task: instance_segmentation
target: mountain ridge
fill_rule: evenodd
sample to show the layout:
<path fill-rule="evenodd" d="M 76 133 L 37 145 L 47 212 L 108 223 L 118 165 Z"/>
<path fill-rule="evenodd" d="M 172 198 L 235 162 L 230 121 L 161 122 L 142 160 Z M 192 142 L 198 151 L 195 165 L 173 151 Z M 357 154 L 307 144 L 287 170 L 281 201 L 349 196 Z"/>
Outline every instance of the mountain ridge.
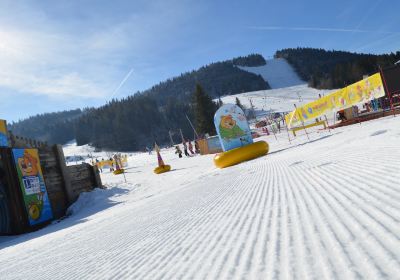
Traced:
<path fill-rule="evenodd" d="M 37 118 L 33 117 L 10 125 L 15 134 L 50 142 L 65 142 L 69 140 L 76 139 L 79 145 L 90 143 L 97 148 L 128 150 L 141 150 L 146 145 L 151 145 L 155 140 L 161 144 L 169 143 L 169 131 L 181 129 L 185 135 L 192 135 L 192 129 L 188 123 L 187 117 L 193 120 L 193 105 L 192 94 L 196 83 L 201 84 L 205 92 L 215 99 L 228 95 L 269 89 L 268 75 L 258 72 L 254 73 L 255 69 L 268 69 L 268 63 L 261 54 L 252 54 L 247 56 L 220 62 L 215 62 L 159 83 L 149 89 L 119 100 L 112 100 L 103 106 L 86 110 L 84 114 L 71 121 L 61 118 L 54 124 L 49 125 L 43 116 Z M 275 55 L 275 59 L 268 62 L 287 60 L 286 64 L 291 66 L 300 78 L 294 83 L 301 83 L 301 79 L 311 87 L 326 89 L 338 88 L 362 78 L 363 75 L 376 71 L 380 66 L 384 67 L 400 59 L 400 52 L 380 55 L 361 54 L 339 51 L 327 51 L 322 49 L 304 48 L 278 50 Z M 287 77 L 280 77 L 281 83 Z M 54 117 L 51 113 L 45 116 Z M 61 134 L 66 136 L 60 139 Z"/>

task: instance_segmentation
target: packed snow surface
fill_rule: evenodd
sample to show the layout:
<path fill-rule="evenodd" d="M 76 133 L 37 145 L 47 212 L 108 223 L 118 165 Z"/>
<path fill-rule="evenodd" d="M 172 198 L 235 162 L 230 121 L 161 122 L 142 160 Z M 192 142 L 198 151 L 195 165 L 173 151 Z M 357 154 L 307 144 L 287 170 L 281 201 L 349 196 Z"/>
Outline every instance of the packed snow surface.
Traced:
<path fill-rule="evenodd" d="M 271 59 L 266 61 L 266 65 L 255 67 L 244 67 L 240 66 L 239 68 L 246 71 L 260 75 L 267 81 L 272 89 L 275 89 L 307 84 L 302 80 L 301 80 L 290 64 L 283 58 L 277 58 L 275 59 Z"/>
<path fill-rule="evenodd" d="M 130 155 L 125 184 L 123 175 L 114 176 L 106 170 L 101 176 L 108 189 L 99 189 L 83 195 L 70 210 L 70 216 L 39 231 L 15 237 L 0 238 L 0 279 L 293 279 L 400 279 L 400 117 L 390 117 L 328 131 L 309 130 L 310 141 L 303 133 L 289 143 L 286 133 L 261 138 L 269 143 L 271 152 L 266 156 L 225 169 L 214 168 L 212 155 L 178 159 L 171 149 L 161 151 L 164 161 L 172 166 L 172 171 L 159 175 L 152 173 L 157 161 L 155 154 L 137 153 Z M 87 150 L 70 145 L 65 153 L 86 155 Z M 106 154 L 94 154 L 100 158 Z"/>
<path fill-rule="evenodd" d="M 243 93 L 227 96 L 221 98 L 224 104 L 228 103 L 235 104 L 237 98 L 246 108 L 250 108 L 251 101 L 259 116 L 260 115 L 272 112 L 289 112 L 294 110 L 294 104 L 299 105 L 305 104 L 318 99 L 320 95 L 322 96 L 330 93 L 335 90 L 319 90 L 311 88 L 306 85 L 301 85 L 278 89 L 264 90 Z"/>

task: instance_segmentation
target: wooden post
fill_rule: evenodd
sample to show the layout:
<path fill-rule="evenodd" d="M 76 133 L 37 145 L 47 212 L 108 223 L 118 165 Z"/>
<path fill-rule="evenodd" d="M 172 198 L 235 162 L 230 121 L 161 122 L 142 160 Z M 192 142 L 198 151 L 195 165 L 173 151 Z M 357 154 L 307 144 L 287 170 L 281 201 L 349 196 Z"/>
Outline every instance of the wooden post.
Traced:
<path fill-rule="evenodd" d="M 103 187 L 99 171 L 97 167 L 95 166 L 91 166 L 91 167 L 93 174 L 95 185 L 95 187 L 102 188 L 104 188 L 104 185 Z M 126 178 L 125 178 L 125 182 L 126 182 Z M 125 175 L 124 173 L 124 178 L 125 176 Z"/>
<path fill-rule="evenodd" d="M 330 128 L 329 125 L 328 120 L 326 115 L 324 115 L 326 123 L 327 126 L 330 134 L 331 134 Z M 326 127 L 325 128 L 326 130 Z"/>
<path fill-rule="evenodd" d="M 291 143 L 289 129 L 286 122 L 285 123 L 287 130 L 288 138 L 290 145 Z"/>
<path fill-rule="evenodd" d="M 391 109 L 393 113 L 393 116 L 395 116 L 395 111 L 393 105 L 391 93 L 388 88 L 386 82 L 386 80 L 384 76 L 382 68 L 379 65 L 380 74 L 383 81 L 384 88 L 387 93 L 388 97 L 389 97 L 390 105 Z"/>
<path fill-rule="evenodd" d="M 298 113 L 299 119 L 300 119 L 304 130 L 307 136 L 308 140 L 309 142 L 310 140 L 310 139 L 307 131 L 305 127 L 304 122 L 301 116 L 299 111 L 298 111 L 297 110 L 297 108 L 296 104 L 294 104 L 295 110 L 295 112 L 296 110 Z"/>
<path fill-rule="evenodd" d="M 65 191 L 69 205 L 75 202 L 75 196 L 72 189 L 71 179 L 68 172 L 62 147 L 61 145 L 55 145 L 54 148 L 59 167 L 60 167 L 61 174 L 63 178 Z"/>
<path fill-rule="evenodd" d="M 15 135 L 10 131 L 8 131 L 10 141 L 9 144 L 10 147 L 15 147 L 16 142 L 15 137 Z"/>
<path fill-rule="evenodd" d="M 276 134 L 272 126 L 272 122 L 273 122 L 271 118 L 271 115 L 269 115 L 269 121 L 271 125 L 271 129 L 274 135 L 277 142 L 279 142 L 277 138 Z"/>

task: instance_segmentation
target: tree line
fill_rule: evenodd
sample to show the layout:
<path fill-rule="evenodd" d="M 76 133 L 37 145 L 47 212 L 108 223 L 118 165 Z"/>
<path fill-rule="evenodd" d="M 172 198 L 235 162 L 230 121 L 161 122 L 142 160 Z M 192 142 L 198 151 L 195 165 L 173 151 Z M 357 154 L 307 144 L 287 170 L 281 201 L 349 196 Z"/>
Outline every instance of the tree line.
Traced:
<path fill-rule="evenodd" d="M 161 145 L 170 143 L 170 133 L 175 142 L 180 142 L 180 136 L 179 129 L 181 129 L 185 137 L 193 139 L 194 132 L 190 125 L 189 120 L 193 122 L 199 133 L 214 133 L 213 115 L 218 107 L 221 96 L 243 92 L 261 90 L 270 88 L 268 84 L 261 76 L 239 69 L 236 65 L 245 66 L 259 66 L 265 64 L 265 60 L 261 55 L 253 54 L 248 56 L 235 58 L 224 62 L 217 62 L 160 83 L 145 91 L 136 93 L 120 100 L 112 100 L 102 107 L 92 108 L 40 115 L 12 124 L 10 128 L 15 134 L 53 143 L 64 143 L 75 138 L 78 145 L 89 144 L 101 149 L 125 151 L 142 150 L 146 146 L 152 146 L 155 140 Z M 217 103 L 211 99 L 219 99 Z"/>
<path fill-rule="evenodd" d="M 75 139 L 79 145 L 90 144 L 98 148 L 121 151 L 143 150 L 145 146 L 151 146 L 156 141 L 161 145 L 170 144 L 170 134 L 175 142 L 180 142 L 180 128 L 185 137 L 193 139 L 194 133 L 190 125 L 189 120 L 195 125 L 199 133 L 215 133 L 212 116 L 217 108 L 222 105 L 221 96 L 244 92 L 269 89 L 268 82 L 258 75 L 244 71 L 235 66 L 258 66 L 265 65 L 265 60 L 260 54 L 252 54 L 248 56 L 238 57 L 227 61 L 212 63 L 197 70 L 186 73 L 158 84 L 149 89 L 119 100 L 112 100 L 102 107 L 96 108 L 90 108 L 39 115 L 11 124 L 10 129 L 17 135 L 54 143 L 63 143 Z M 277 51 L 274 57 L 283 57 L 292 65 L 303 80 L 308 81 L 311 87 L 328 89 L 339 88 L 357 81 L 361 79 L 363 75 L 377 72 L 379 66 L 384 67 L 391 65 L 400 59 L 400 52 L 381 55 L 361 54 L 339 51 L 329 51 L 321 49 L 303 48 L 294 48 Z"/>
<path fill-rule="evenodd" d="M 363 54 L 341 51 L 328 50 L 311 48 L 288 48 L 276 52 L 275 57 L 280 58 L 284 58 L 291 64 L 302 79 L 308 82 L 311 87 L 322 89 L 328 89 L 341 88 L 362 79 L 364 75 L 372 74 L 379 71 L 379 67 L 385 68 L 392 65 L 400 59 L 400 52 L 379 55 L 369 54 Z"/>
<path fill-rule="evenodd" d="M 214 134 L 213 116 L 218 107 L 217 103 L 213 102 L 211 98 L 198 83 L 191 95 L 190 102 L 186 102 L 176 97 L 170 97 L 163 106 L 159 106 L 153 97 L 145 94 L 140 93 L 129 97 L 120 101 L 113 101 L 106 105 L 90 112 L 81 117 L 76 121 L 75 130 L 75 135 L 78 146 L 89 143 L 97 148 L 122 151 L 143 150 L 147 147 L 151 147 L 156 142 L 161 145 L 170 145 L 170 133 L 175 143 L 181 142 L 180 129 L 186 139 L 194 140 L 194 132 L 189 121 L 190 119 L 195 125 L 196 132 L 201 135 L 207 133 Z"/>

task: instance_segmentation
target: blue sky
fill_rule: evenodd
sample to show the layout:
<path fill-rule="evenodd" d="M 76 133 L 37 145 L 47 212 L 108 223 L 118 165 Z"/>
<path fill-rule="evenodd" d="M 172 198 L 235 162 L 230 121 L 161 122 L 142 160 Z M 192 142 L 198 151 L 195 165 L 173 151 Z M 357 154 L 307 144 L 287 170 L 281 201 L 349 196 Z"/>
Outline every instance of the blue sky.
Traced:
<path fill-rule="evenodd" d="M 40 113 L 103 105 L 113 97 L 122 98 L 140 90 L 144 90 L 159 82 L 209 63 L 251 53 L 261 53 L 266 58 L 271 57 L 279 49 L 299 46 L 373 53 L 384 53 L 400 50 L 400 0 L 354 1 L 316 1 L 312 0 L 296 1 L 281 0 L 277 1 L 263 1 L 163 0 L 147 1 L 128 0 L 124 1 L 86 0 L 52 0 L 30 1 L 0 0 L 0 118 L 13 121 Z"/>

